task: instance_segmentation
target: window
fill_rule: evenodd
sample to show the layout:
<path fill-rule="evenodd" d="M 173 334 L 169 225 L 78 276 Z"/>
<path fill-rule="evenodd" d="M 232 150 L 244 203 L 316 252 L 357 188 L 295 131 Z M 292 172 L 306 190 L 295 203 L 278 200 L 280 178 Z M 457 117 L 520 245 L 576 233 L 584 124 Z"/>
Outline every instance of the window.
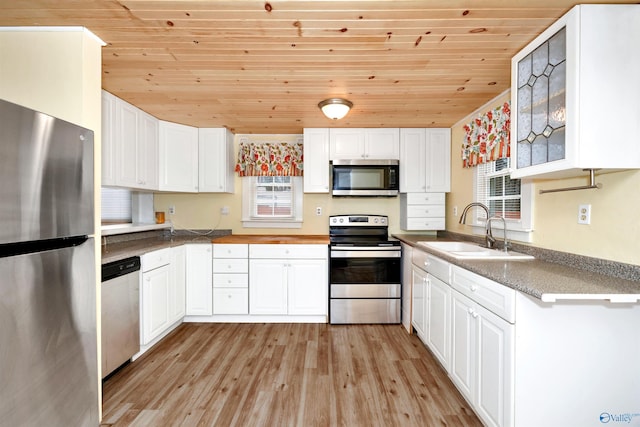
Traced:
<path fill-rule="evenodd" d="M 475 174 L 475 191 L 474 200 L 484 204 L 489 208 L 491 216 L 498 216 L 506 219 L 509 238 L 526 242 L 530 241 L 529 233 L 532 228 L 532 184 L 518 179 L 510 179 L 510 158 L 502 158 L 495 161 L 477 164 Z M 482 231 L 478 230 L 473 231 L 484 233 L 485 218 L 482 211 L 478 209 L 478 215 L 474 217 L 473 226 L 482 227 Z"/>
<path fill-rule="evenodd" d="M 302 220 L 302 178 L 287 176 L 259 176 L 255 177 L 243 177 L 243 226 L 250 227 L 300 228 Z"/>
<path fill-rule="evenodd" d="M 130 190 L 125 188 L 117 188 L 101 187 L 101 225 L 120 224 L 132 223 L 132 194 Z"/>

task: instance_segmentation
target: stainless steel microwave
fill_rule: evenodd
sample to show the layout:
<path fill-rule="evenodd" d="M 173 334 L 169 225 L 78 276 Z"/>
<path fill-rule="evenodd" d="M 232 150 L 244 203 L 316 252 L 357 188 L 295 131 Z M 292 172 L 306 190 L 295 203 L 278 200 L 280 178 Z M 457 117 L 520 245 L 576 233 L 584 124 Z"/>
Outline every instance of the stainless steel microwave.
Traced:
<path fill-rule="evenodd" d="M 397 196 L 399 191 L 399 164 L 398 160 L 335 160 L 331 163 L 332 177 L 332 196 L 384 196 L 388 197 Z"/>

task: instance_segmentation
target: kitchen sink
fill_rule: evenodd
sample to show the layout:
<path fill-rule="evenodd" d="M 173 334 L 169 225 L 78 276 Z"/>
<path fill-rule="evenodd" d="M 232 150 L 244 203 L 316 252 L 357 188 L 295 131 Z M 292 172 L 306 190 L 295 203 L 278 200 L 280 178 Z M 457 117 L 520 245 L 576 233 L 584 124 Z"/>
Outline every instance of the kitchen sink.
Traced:
<path fill-rule="evenodd" d="M 534 259 L 534 256 L 512 251 L 505 252 L 497 249 L 491 249 L 467 242 L 451 241 L 422 241 L 417 244 L 457 259 L 480 260 L 527 260 Z"/>

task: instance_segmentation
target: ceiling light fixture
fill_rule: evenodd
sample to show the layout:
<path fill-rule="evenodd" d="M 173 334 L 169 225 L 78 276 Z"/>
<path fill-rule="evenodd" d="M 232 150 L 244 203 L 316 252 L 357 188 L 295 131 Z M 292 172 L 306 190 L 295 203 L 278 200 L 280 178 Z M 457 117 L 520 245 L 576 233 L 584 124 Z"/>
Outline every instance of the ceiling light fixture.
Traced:
<path fill-rule="evenodd" d="M 353 106 L 353 103 L 345 99 L 341 98 L 330 98 L 322 101 L 318 104 L 319 109 L 320 108 L 327 118 L 331 119 L 336 120 L 343 118 L 350 110 Z"/>

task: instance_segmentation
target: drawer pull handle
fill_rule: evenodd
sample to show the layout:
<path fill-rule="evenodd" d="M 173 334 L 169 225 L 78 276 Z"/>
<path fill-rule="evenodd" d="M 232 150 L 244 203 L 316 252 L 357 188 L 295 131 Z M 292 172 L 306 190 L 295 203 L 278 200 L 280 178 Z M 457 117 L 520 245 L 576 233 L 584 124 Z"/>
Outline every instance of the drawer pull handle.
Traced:
<path fill-rule="evenodd" d="M 471 285 L 470 290 L 473 292 L 477 291 L 478 287 L 475 285 Z"/>

